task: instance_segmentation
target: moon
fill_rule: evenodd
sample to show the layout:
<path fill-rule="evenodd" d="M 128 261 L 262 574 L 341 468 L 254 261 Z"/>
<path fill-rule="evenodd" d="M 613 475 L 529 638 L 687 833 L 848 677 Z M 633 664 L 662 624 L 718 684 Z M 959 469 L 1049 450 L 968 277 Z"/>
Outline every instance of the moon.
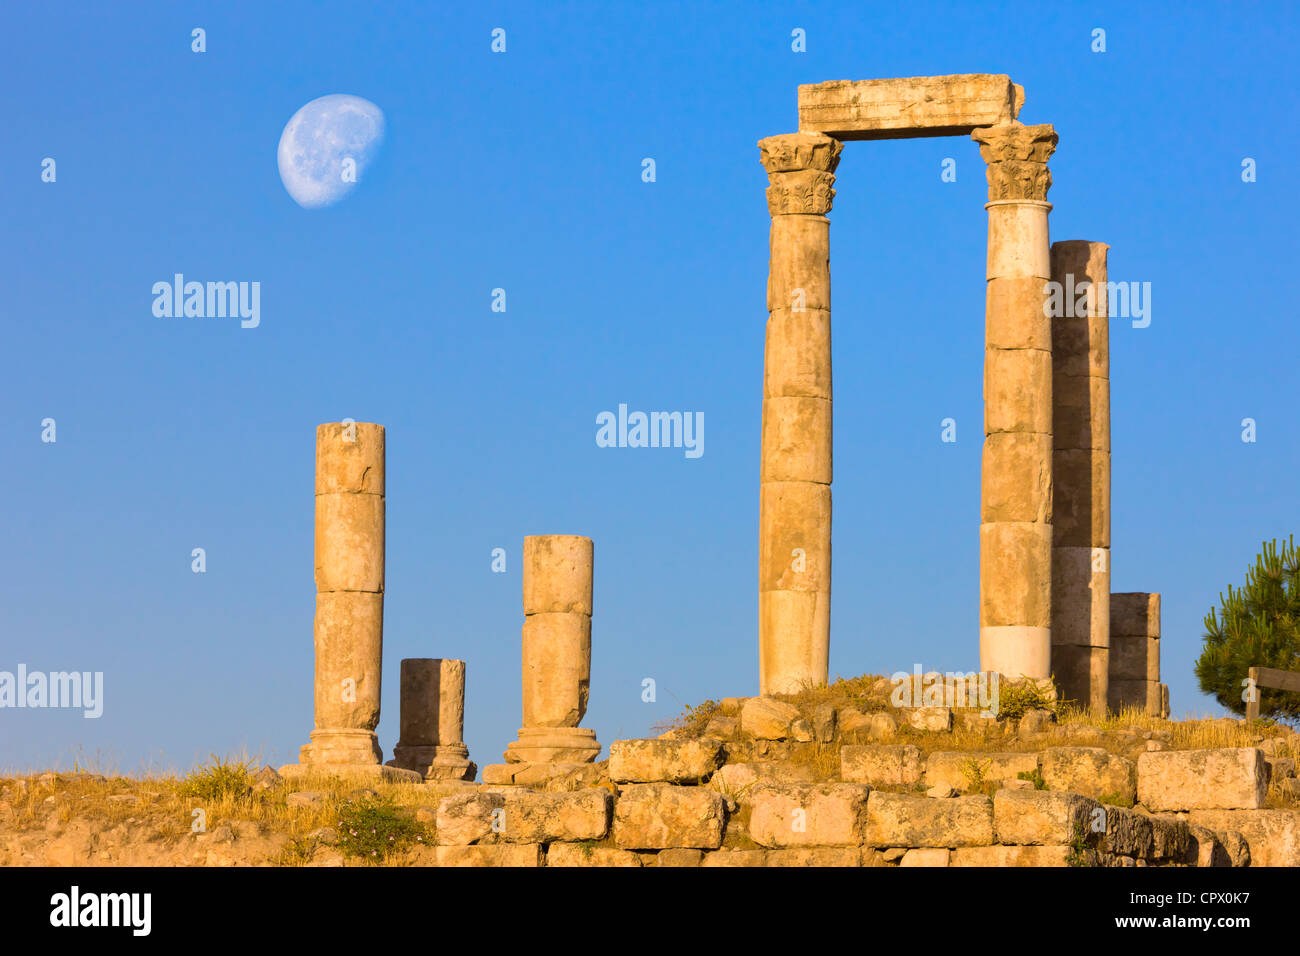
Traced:
<path fill-rule="evenodd" d="M 385 121 L 383 111 L 368 100 L 349 94 L 331 94 L 312 100 L 298 110 L 286 124 L 279 142 L 277 157 L 280 176 L 289 195 L 303 208 L 312 209 L 331 206 L 353 192 L 367 169 L 375 160 L 384 137 Z"/>

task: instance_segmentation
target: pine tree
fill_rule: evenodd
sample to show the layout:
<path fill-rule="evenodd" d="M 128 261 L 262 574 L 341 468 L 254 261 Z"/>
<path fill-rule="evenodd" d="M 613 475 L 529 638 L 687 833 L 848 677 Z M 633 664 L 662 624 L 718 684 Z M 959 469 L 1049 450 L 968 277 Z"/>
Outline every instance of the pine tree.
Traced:
<path fill-rule="evenodd" d="M 1194 669 L 1202 690 L 1213 695 L 1222 706 L 1235 713 L 1244 715 L 1246 706 L 1243 696 L 1249 666 L 1262 666 L 1293 671 L 1300 670 L 1300 557 L 1291 535 L 1279 550 L 1276 541 L 1264 543 L 1253 567 L 1249 569 L 1244 588 L 1228 587 L 1227 597 L 1220 593 L 1220 609 L 1212 608 L 1204 620 L 1204 650 Z M 1259 688 L 1260 714 L 1290 721 L 1300 720 L 1300 694 Z"/>

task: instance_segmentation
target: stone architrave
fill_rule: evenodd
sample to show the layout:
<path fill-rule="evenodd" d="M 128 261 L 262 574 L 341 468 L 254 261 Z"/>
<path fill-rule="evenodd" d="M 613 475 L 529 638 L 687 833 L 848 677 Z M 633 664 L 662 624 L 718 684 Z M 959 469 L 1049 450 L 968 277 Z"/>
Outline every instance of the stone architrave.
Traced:
<path fill-rule="evenodd" d="M 601 748 L 593 730 L 578 726 L 587 709 L 590 682 L 594 544 L 590 538 L 572 535 L 543 535 L 525 537 L 523 563 L 522 696 L 523 723 L 517 740 L 508 745 L 504 755 L 506 763 L 580 763 L 594 761 Z"/>
<path fill-rule="evenodd" d="M 1047 193 L 1052 181 L 1047 163 L 1059 139 L 1052 126 L 1008 123 L 974 130 L 972 134 L 987 165 L 989 219 L 986 302 L 986 343 L 984 376 L 985 432 L 982 467 L 980 546 L 980 669 L 1014 677 L 1049 678 L 1051 669 L 1051 565 L 1053 538 L 1052 331 L 1046 311 L 1048 281 L 1051 277 Z"/>
<path fill-rule="evenodd" d="M 761 448 L 759 610 L 760 694 L 789 693 L 805 685 L 825 684 L 828 675 L 831 565 L 832 399 L 830 322 L 829 213 L 834 195 L 833 183 L 842 143 L 821 134 L 795 133 L 760 140 L 761 160 L 769 176 L 767 199 L 771 222 Z"/>
<path fill-rule="evenodd" d="M 446 659 L 404 659 L 401 663 L 401 737 L 394 749 L 394 758 L 389 765 L 419 772 L 428 780 L 456 780 L 473 779 L 477 771 L 476 765 L 468 759 L 468 750 L 463 740 L 466 670 L 465 661 Z"/>
<path fill-rule="evenodd" d="M 1014 122 L 1024 101 L 1024 89 L 1002 74 L 961 74 L 957 75 L 876 79 L 860 81 L 834 81 L 798 86 L 799 130 L 808 133 L 821 133 L 842 141 L 961 135 L 969 134 L 976 128 Z"/>
<path fill-rule="evenodd" d="M 1052 287 L 1049 295 L 1052 329 L 1053 469 L 1052 670 L 1063 698 L 1073 700 L 1097 714 L 1106 713 L 1110 664 L 1110 397 L 1106 243 L 1072 240 L 1054 243 L 1051 248 Z"/>

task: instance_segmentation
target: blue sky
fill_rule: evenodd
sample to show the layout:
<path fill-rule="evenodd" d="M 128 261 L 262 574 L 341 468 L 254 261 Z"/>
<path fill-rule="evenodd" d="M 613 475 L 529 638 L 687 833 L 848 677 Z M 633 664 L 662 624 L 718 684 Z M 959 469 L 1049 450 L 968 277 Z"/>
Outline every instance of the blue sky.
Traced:
<path fill-rule="evenodd" d="M 1217 711 L 1192 677 L 1204 615 L 1225 585 L 1241 581 L 1262 540 L 1298 530 L 1300 449 L 1293 370 L 1300 344 L 1294 304 L 1297 11 L 1292 4 L 620 4 L 230 4 L 6 5 L 0 16 L 0 81 L 12 92 L 6 150 L 1 151 L 0 314 L 4 332 L 0 478 L 0 669 L 104 671 L 105 711 L 97 721 L 66 711 L 0 710 L 0 768 L 67 766 L 80 755 L 127 772 L 247 749 L 274 764 L 294 760 L 312 725 L 312 475 L 315 425 L 348 417 L 388 427 L 387 580 L 382 747 L 396 743 L 400 658 L 456 656 L 468 660 L 467 742 L 478 764 L 496 762 L 519 726 L 520 549 L 526 533 L 579 533 L 596 540 L 591 725 L 602 742 L 640 734 L 690 701 L 756 692 L 758 466 L 768 218 L 756 140 L 796 129 L 796 85 L 813 81 L 970 72 L 1009 73 L 1028 93 L 1021 121 L 1055 123 L 1051 237 L 1109 242 L 1111 279 L 1152 283 L 1151 326 L 1112 321 L 1113 589 L 1164 593 L 1163 670 L 1176 714 Z M 832 674 L 976 668 L 986 185 L 975 143 L 951 138 L 846 145 L 831 219 L 836 424 Z M 329 93 L 355 93 L 385 111 L 388 139 L 356 193 L 328 210 L 295 206 L 277 175 L 276 148 L 284 124 L 305 102 Z M 150 287 L 179 271 L 194 279 L 260 281 L 262 323 L 154 317 Z M 706 453 L 596 447 L 595 416 L 618 407 L 704 412 Z M 207 53 L 190 52 L 191 28 L 207 30 Z M 939 441 L 943 418 L 957 419 L 958 442 Z M 1240 441 L 1244 417 L 1257 419 L 1258 441 Z M 194 547 L 206 549 L 207 573 L 190 572 Z M 41 182 L 42 158 L 57 160 L 57 182 Z M 57 443 L 41 442 L 42 419 L 57 420 Z M 508 31 L 504 55 L 489 50 L 495 27 Z M 495 547 L 507 550 L 508 572 L 491 573 Z M 791 51 L 792 29 L 807 31 L 807 53 Z M 507 290 L 507 312 L 491 311 L 492 289 Z M 1241 182 L 1244 157 L 1257 161 L 1258 181 Z M 1095 27 L 1107 30 L 1106 53 L 1090 51 Z M 657 702 L 641 701 L 643 678 L 657 681 Z M 947 157 L 957 159 L 957 182 L 939 178 Z M 657 181 L 641 181 L 643 158 L 656 160 Z"/>

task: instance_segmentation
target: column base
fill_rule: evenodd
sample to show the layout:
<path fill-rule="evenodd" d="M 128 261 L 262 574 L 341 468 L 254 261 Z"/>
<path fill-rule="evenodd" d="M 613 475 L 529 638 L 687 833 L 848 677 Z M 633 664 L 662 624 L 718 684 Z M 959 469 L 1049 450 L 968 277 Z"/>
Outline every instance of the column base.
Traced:
<path fill-rule="evenodd" d="M 578 727 L 557 727 L 553 728 L 520 728 L 519 739 L 509 744 L 503 756 L 507 764 L 524 763 L 592 763 L 601 750 L 593 729 Z"/>
<path fill-rule="evenodd" d="M 431 744 L 406 744 L 399 741 L 394 747 L 392 760 L 386 762 L 386 766 L 401 768 L 421 773 L 433 760 L 436 754 L 436 746 Z"/>
<path fill-rule="evenodd" d="M 426 780 L 473 780 L 477 774 L 477 765 L 468 759 L 468 748 L 463 744 L 456 745 L 438 745 L 434 747 L 434 753 L 422 771 Z"/>
<path fill-rule="evenodd" d="M 375 733 L 369 730 L 349 729 L 315 729 L 310 734 L 310 742 L 300 748 L 300 762 L 305 765 L 377 765 L 382 763 L 382 752 Z"/>
<path fill-rule="evenodd" d="M 593 763 L 578 763 L 523 763 L 491 764 L 483 767 L 483 784 L 490 786 L 518 786 L 560 790 L 580 789 L 599 784 L 605 769 Z"/>

